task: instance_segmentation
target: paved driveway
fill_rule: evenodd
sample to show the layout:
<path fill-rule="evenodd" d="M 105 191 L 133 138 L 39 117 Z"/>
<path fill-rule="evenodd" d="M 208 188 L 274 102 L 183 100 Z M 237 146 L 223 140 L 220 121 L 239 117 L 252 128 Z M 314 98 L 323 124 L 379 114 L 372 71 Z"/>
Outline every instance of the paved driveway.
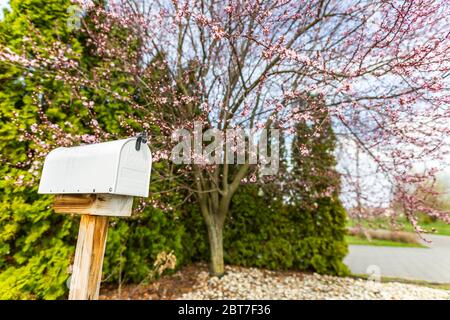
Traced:
<path fill-rule="evenodd" d="M 440 283 L 450 283 L 450 236 L 426 235 L 425 237 L 433 242 L 430 244 L 425 244 L 430 248 L 415 248 L 393 247 L 349 245 L 349 253 L 344 261 L 354 274 L 371 274 L 384 276 L 426 281 Z"/>

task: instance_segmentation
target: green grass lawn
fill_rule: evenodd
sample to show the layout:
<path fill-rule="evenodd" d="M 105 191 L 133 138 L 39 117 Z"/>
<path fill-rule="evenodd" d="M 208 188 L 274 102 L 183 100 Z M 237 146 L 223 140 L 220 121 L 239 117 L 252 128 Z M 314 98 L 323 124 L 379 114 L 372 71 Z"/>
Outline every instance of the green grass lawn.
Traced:
<path fill-rule="evenodd" d="M 422 228 L 428 231 L 431 231 L 432 229 L 436 230 L 435 232 L 431 232 L 429 233 L 434 234 L 450 236 L 450 225 L 445 223 L 441 221 L 433 221 L 435 222 L 423 223 L 419 223 Z M 412 226 L 409 222 L 405 221 L 403 221 L 403 226 L 405 231 L 415 232 Z"/>
<path fill-rule="evenodd" d="M 445 223 L 441 221 L 428 221 L 422 218 L 423 219 L 419 219 L 419 225 L 426 231 L 431 234 L 445 235 L 450 236 L 450 225 Z M 366 221 L 362 222 L 363 227 L 367 228 L 376 229 L 389 229 L 390 224 L 387 218 L 385 219 L 378 219 L 370 222 Z M 406 218 L 402 218 L 397 222 L 401 227 L 403 231 L 411 232 L 415 232 L 412 225 L 410 223 Z M 348 226 L 351 227 L 355 226 L 355 222 L 352 220 L 348 220 Z M 433 233 L 432 230 L 436 230 Z"/>
<path fill-rule="evenodd" d="M 426 246 L 419 244 L 407 243 L 394 241 L 386 240 L 373 239 L 370 241 L 366 239 L 360 237 L 352 236 L 347 235 L 345 238 L 348 244 L 353 245 L 362 245 L 381 246 L 402 247 L 419 247 L 426 248 Z"/>

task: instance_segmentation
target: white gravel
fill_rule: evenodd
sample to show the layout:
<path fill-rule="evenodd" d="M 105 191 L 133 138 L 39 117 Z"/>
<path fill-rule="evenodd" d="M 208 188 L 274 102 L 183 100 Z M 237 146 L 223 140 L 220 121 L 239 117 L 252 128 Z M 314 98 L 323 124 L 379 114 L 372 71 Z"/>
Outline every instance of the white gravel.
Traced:
<path fill-rule="evenodd" d="M 409 284 L 394 282 L 384 283 L 359 279 L 334 277 L 315 274 L 273 272 L 251 268 L 226 267 L 226 275 L 220 278 L 215 277 L 210 278 L 207 272 L 201 272 L 198 276 L 198 282 L 191 292 L 184 294 L 180 299 L 192 299 L 196 300 L 207 299 L 279 299 L 287 300 L 318 299 L 324 300 L 333 299 L 380 299 L 384 300 L 421 299 L 445 299 L 450 300 L 450 291 Z"/>

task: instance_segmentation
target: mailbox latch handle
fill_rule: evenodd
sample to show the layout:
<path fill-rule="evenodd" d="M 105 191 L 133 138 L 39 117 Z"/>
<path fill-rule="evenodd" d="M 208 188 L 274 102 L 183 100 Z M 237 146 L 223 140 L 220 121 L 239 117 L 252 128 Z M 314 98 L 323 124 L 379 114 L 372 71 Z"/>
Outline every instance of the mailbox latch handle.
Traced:
<path fill-rule="evenodd" d="M 147 143 L 147 132 L 143 131 L 145 132 L 140 133 L 137 137 L 135 148 L 138 152 L 140 150 L 141 144 L 142 143 Z"/>

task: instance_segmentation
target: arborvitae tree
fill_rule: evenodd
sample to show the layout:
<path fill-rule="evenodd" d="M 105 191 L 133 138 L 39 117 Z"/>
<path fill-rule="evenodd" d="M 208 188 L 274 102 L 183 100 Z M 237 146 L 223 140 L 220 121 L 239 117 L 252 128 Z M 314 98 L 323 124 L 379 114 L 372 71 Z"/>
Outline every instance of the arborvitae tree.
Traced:
<path fill-rule="evenodd" d="M 344 240 L 346 213 L 338 198 L 339 188 L 339 177 L 334 168 L 336 162 L 333 155 L 335 140 L 330 119 L 326 113 L 318 111 L 324 109 L 323 101 L 312 99 L 307 109 L 314 110 L 311 121 L 299 123 L 297 127 L 297 133 L 292 142 L 290 150 L 297 161 L 290 163 L 290 167 L 286 164 L 287 152 L 281 147 L 280 171 L 282 186 L 266 179 L 261 189 L 256 185 L 243 186 L 241 191 L 233 197 L 230 209 L 230 216 L 224 235 L 225 260 L 229 263 L 247 266 L 253 266 L 277 269 L 307 270 L 322 273 L 344 275 L 349 271 L 342 261 L 347 253 L 347 246 Z M 302 157 L 297 155 L 302 151 Z"/>
<path fill-rule="evenodd" d="M 349 272 L 342 261 L 347 253 L 347 246 L 344 238 L 346 231 L 346 212 L 339 198 L 340 184 L 340 177 L 335 168 L 336 162 L 334 152 L 336 145 L 336 137 L 333 131 L 332 122 L 325 106 L 325 102 L 319 97 L 313 97 L 308 103 L 311 114 L 311 120 L 298 123 L 296 134 L 292 143 L 293 163 L 288 183 L 291 191 L 290 197 L 290 213 L 292 221 L 304 221 L 309 219 L 308 231 L 315 236 L 314 244 L 315 248 L 312 253 L 319 257 L 317 261 L 322 268 L 332 270 L 337 274 Z"/>
<path fill-rule="evenodd" d="M 334 153 L 336 145 L 336 138 L 332 126 L 331 120 L 324 107 L 324 102 L 318 98 L 314 98 L 308 103 L 313 106 L 311 109 L 311 120 L 299 122 L 296 127 L 296 133 L 292 145 L 292 159 L 293 159 L 290 182 L 292 192 L 291 197 L 294 202 L 298 202 L 308 206 L 313 205 L 316 199 L 325 197 L 328 198 L 338 199 L 340 184 L 340 177 L 335 168 L 336 164 Z"/>
<path fill-rule="evenodd" d="M 0 147 L 1 153 L 0 174 L 2 178 L 0 182 L 0 299 L 17 298 L 56 298 L 61 296 L 67 288 L 64 284 L 68 276 L 67 272 L 73 248 L 70 244 L 76 223 L 60 215 L 54 215 L 50 209 L 51 200 L 49 196 L 37 196 L 37 185 L 29 184 L 39 173 L 40 164 L 29 162 L 29 153 L 35 152 L 36 147 L 32 142 L 21 139 L 23 132 L 31 129 L 33 125 L 39 121 L 39 114 L 32 94 L 38 86 L 42 93 L 51 99 L 69 102 L 70 96 L 60 83 L 51 78 L 45 77 L 36 72 L 0 62 Z M 78 42 L 69 36 L 67 28 L 67 8 L 70 4 L 70 0 L 10 0 L 10 11 L 5 11 L 4 18 L 0 23 L 0 45 L 10 48 L 19 54 L 32 55 L 31 42 L 24 41 L 24 36 L 35 40 L 43 47 L 50 44 L 56 39 L 70 43 L 75 52 L 80 50 Z M 61 121 L 69 121 L 76 125 L 80 120 L 56 108 L 48 108 L 46 112 L 48 116 Z"/>

